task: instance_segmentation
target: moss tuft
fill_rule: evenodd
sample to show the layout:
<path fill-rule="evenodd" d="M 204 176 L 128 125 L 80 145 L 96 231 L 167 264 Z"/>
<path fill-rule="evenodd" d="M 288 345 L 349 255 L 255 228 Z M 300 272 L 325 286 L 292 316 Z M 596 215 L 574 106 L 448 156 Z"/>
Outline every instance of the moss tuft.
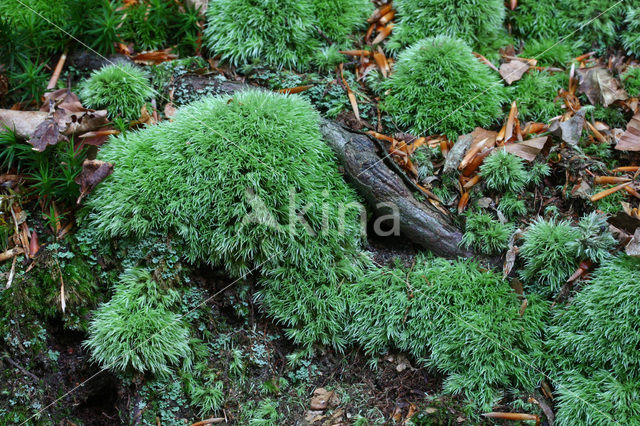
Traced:
<path fill-rule="evenodd" d="M 129 64 L 115 64 L 106 66 L 93 72 L 91 76 L 81 84 L 80 97 L 86 107 L 97 109 L 106 109 L 112 117 L 119 115 L 128 120 L 137 119 L 140 115 L 142 106 L 155 94 L 149 80 L 148 74 L 139 68 Z"/>
<path fill-rule="evenodd" d="M 179 316 L 170 311 L 169 307 L 176 303 L 180 297 L 177 291 L 170 289 L 162 289 L 152 278 L 148 271 L 141 269 L 130 269 L 121 275 L 119 283 L 115 286 L 115 293 L 110 301 L 98 308 L 89 326 L 89 339 L 83 344 L 91 350 L 92 360 L 97 361 L 105 367 L 117 371 L 122 371 L 132 368 L 140 372 L 149 372 L 160 375 L 170 374 L 170 365 L 176 365 L 182 360 L 189 362 L 192 355 L 189 345 L 189 329 L 181 320 Z"/>
<path fill-rule="evenodd" d="M 621 78 L 624 88 L 631 97 L 640 97 L 640 66 L 631 66 L 622 74 Z"/>
<path fill-rule="evenodd" d="M 193 262 L 206 262 L 223 266 L 235 276 L 242 276 L 255 267 L 279 266 L 285 261 L 312 268 L 333 265 L 359 246 L 361 232 L 357 199 L 354 192 L 344 183 L 335 166 L 331 149 L 322 141 L 318 115 L 308 103 L 300 98 L 261 91 L 247 91 L 230 96 L 208 97 L 179 109 L 173 120 L 116 138 L 102 149 L 99 158 L 117 163 L 115 171 L 89 199 L 89 225 L 105 238 L 129 236 L 143 237 L 153 230 L 174 232 L 187 243 L 187 258 Z"/>
<path fill-rule="evenodd" d="M 527 58 L 535 58 L 540 66 L 566 66 L 579 51 L 567 41 L 560 42 L 556 37 L 552 38 L 547 38 L 540 40 L 527 40 L 523 50 L 520 56 Z"/>
<path fill-rule="evenodd" d="M 498 253 L 508 248 L 509 239 L 514 230 L 513 224 L 504 224 L 495 219 L 490 215 L 486 213 L 468 213 L 466 220 L 466 231 L 463 236 L 461 243 L 468 247 L 473 247 L 476 251 L 487 254 L 491 254 Z"/>
<path fill-rule="evenodd" d="M 500 149 L 485 159 L 480 169 L 480 175 L 485 182 L 487 187 L 494 190 L 502 191 L 519 192 L 525 187 L 528 182 L 529 176 L 524 166 L 524 162 L 521 158 L 509 153 L 505 149 Z"/>
<path fill-rule="evenodd" d="M 577 268 L 579 260 L 577 257 L 575 248 L 571 248 L 569 244 L 579 239 L 579 232 L 566 221 L 560 220 L 538 218 L 533 222 L 525 233 L 524 242 L 520 252 L 525 261 L 524 267 L 520 272 L 521 278 L 543 295 L 548 295 L 557 291 Z"/>
<path fill-rule="evenodd" d="M 429 366 L 448 375 L 444 385 L 445 392 L 462 395 L 473 405 L 489 410 L 500 396 L 499 389 L 510 386 L 533 390 L 540 378 L 536 371 L 541 353 L 541 331 L 547 304 L 534 296 L 528 296 L 529 304 L 523 315 L 519 313 L 522 303 L 506 281 L 498 274 L 491 271 L 481 271 L 477 263 L 466 261 L 450 261 L 443 259 L 418 258 L 410 270 L 400 268 L 376 271 L 368 280 L 363 280 L 357 287 L 359 295 L 351 307 L 354 319 L 348 330 L 369 354 L 377 354 L 393 348 L 406 351 Z"/>
<path fill-rule="evenodd" d="M 548 122 L 550 119 L 563 113 L 562 102 L 555 100 L 558 94 L 558 90 L 562 88 L 566 77 L 564 73 L 552 74 L 542 71 L 533 70 L 525 74 L 522 79 L 517 82 L 514 87 L 514 98 L 517 103 L 519 113 L 523 119 L 527 121 Z"/>
<path fill-rule="evenodd" d="M 539 40 L 548 39 L 558 41 L 558 37 L 562 32 L 559 24 L 557 15 L 558 7 L 558 2 L 553 0 L 520 0 L 515 10 L 508 12 L 507 21 L 510 24 L 513 34 L 520 39 L 527 40 Z"/>
<path fill-rule="evenodd" d="M 344 42 L 356 29 L 364 27 L 367 18 L 373 10 L 373 3 L 369 0 L 312 0 L 315 16 L 317 21 L 316 25 L 329 39 L 340 44 Z"/>
<path fill-rule="evenodd" d="M 610 424 L 614 418 L 619 424 L 637 424 L 640 420 L 640 407 L 637 396 L 640 391 L 640 361 L 637 355 L 637 349 L 640 345 L 640 317 L 636 314 L 640 308 L 637 296 L 639 286 L 640 260 L 623 255 L 617 258 L 608 260 L 596 270 L 590 283 L 578 293 L 567 308 L 556 312 L 553 318 L 553 325 L 549 330 L 549 349 L 552 356 L 550 367 L 554 372 L 556 389 L 559 395 L 557 420 L 559 425 L 587 424 Z"/>
<path fill-rule="evenodd" d="M 330 0 L 268 0 L 257 2 L 250 0 L 218 0 L 214 7 L 208 8 L 208 20 L 204 35 L 206 46 L 215 54 L 234 65 L 242 65 L 257 61 L 261 61 L 268 66 L 301 70 L 307 69 L 323 42 L 320 32 L 337 44 L 342 45 L 356 28 L 362 25 L 372 6 L 368 0 Z"/>
<path fill-rule="evenodd" d="M 446 0 L 395 0 L 394 5 L 399 17 L 393 31 L 389 46 L 395 50 L 411 45 L 424 38 L 442 35 L 461 39 L 474 47 L 489 44 L 497 37 L 502 29 L 505 13 L 505 8 L 503 2 L 499 0 L 465 0 L 454 2 Z"/>
<path fill-rule="evenodd" d="M 456 135 L 469 132 L 478 126 L 490 126 L 502 115 L 501 106 L 506 100 L 506 94 L 501 81 L 473 56 L 471 50 L 463 41 L 444 36 L 440 36 L 419 41 L 399 55 L 394 74 L 380 84 L 381 89 L 388 92 L 380 106 L 390 114 L 397 124 L 415 134 L 425 134 L 446 133 L 450 139 L 455 139 Z"/>

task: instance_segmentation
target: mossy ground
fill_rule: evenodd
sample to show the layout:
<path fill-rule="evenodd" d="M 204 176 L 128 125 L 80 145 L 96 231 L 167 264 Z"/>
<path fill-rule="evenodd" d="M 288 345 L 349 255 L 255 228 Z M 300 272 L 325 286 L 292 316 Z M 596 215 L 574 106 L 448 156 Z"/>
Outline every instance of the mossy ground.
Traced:
<path fill-rule="evenodd" d="M 514 361 L 446 315 L 439 317 L 424 296 L 407 293 L 407 285 L 444 300 L 455 292 L 451 305 L 500 338 L 507 334 L 513 347 L 538 362 L 543 341 L 539 308 L 568 288 L 559 305 L 587 298 L 590 283 L 603 285 L 588 274 L 570 288 L 565 281 L 583 261 L 591 261 L 598 277 L 598 264 L 610 262 L 611 241 L 599 218 L 588 225 L 579 220 L 595 209 L 614 215 L 630 197 L 622 191 L 595 204 L 574 193 L 580 182 L 576 170 L 604 171 L 630 163 L 630 157 L 589 139 L 586 132 L 575 151 L 555 140 L 550 153 L 542 153 L 535 161 L 483 171 L 484 180 L 472 189 L 469 204 L 479 219 L 457 215 L 459 174 L 439 175 L 444 159 L 439 147 L 422 146 L 414 155 L 420 183 L 429 187 L 478 251 L 505 253 L 516 228 L 524 233 L 510 283 L 517 288 L 521 276 L 526 294 L 517 296 L 499 274 L 458 262 L 453 267 L 424 263 L 404 238 L 364 241 L 363 249 L 371 252 L 371 261 L 402 276 L 391 287 L 380 275 L 363 287 L 372 300 L 359 308 L 369 315 L 382 301 L 399 300 L 379 319 L 364 315 L 359 319 L 375 326 L 345 331 L 346 307 L 341 305 L 349 280 L 319 289 L 328 270 L 294 271 L 275 269 L 232 280 L 226 271 L 185 261 L 185 245 L 177 236 L 181 224 L 173 222 L 171 232 L 156 229 L 140 241 L 99 239 L 80 219 L 80 230 L 58 242 L 49 231 L 40 207 L 58 193 L 23 198 L 30 226 L 40 234 L 42 249 L 34 261 L 19 257 L 12 287 L 0 293 L 0 364 L 5 385 L 0 394 L 0 419 L 18 424 L 52 403 L 36 420 L 43 423 L 110 424 L 122 423 L 177 424 L 213 416 L 225 416 L 235 424 L 292 424 L 305 422 L 314 390 L 321 387 L 337 393 L 339 403 L 310 419 L 320 422 L 375 424 L 410 419 L 414 424 L 493 423 L 479 417 L 478 400 L 488 409 L 543 414 L 539 405 L 532 403 L 535 374 L 503 363 Z M 375 72 L 363 76 L 354 71 L 354 65 L 310 25 L 309 2 L 273 13 L 299 12 L 306 34 L 291 33 L 295 46 L 276 44 L 258 54 L 230 50 L 221 64 L 196 56 L 149 67 L 160 117 L 170 96 L 174 106 L 183 106 L 217 91 L 220 83 L 239 79 L 275 92 L 308 86 L 300 95 L 323 115 L 357 130 L 377 129 L 390 134 L 424 129 L 410 124 L 422 99 L 394 106 L 406 119 L 398 120 L 377 107 L 403 91 L 411 93 L 415 78 L 404 78 L 399 85 L 385 87 Z M 555 45 L 559 21 L 550 18 L 548 2 L 522 1 L 516 11 L 506 12 L 512 38 L 502 26 L 502 2 L 486 2 L 485 8 L 501 8 L 488 19 L 489 33 L 465 27 L 453 33 L 495 62 L 498 48 L 511 43 L 519 56 L 537 58 L 541 67 L 560 67 L 564 72 L 531 71 L 509 91 L 464 49 L 464 65 L 483 77 L 476 87 L 494 84 L 492 99 L 479 99 L 480 117 L 458 107 L 478 88 L 466 86 L 455 103 L 444 105 L 457 116 L 438 129 L 453 139 L 479 125 L 498 131 L 511 99 L 519 103 L 522 121 L 544 121 L 565 111 L 555 95 L 568 84 L 567 67 L 587 47 L 605 52 L 600 39 L 616 41 L 629 51 L 637 50 L 636 36 L 611 34 L 611 26 L 635 28 L 634 12 L 598 21 L 596 30 Z M 100 371 L 86 346 L 90 321 L 101 303 L 111 300 L 122 271 L 141 266 L 149 268 L 156 283 L 181 295 L 168 309 L 189 330 L 189 368 L 176 361 L 164 375 L 145 374 L 130 368 L 104 372 L 59 401 L 55 399 Z M 90 25 L 77 28 L 103 37 L 92 38 L 91 46 L 110 54 L 115 36 L 152 50 L 172 43 L 180 53 L 193 53 L 199 45 L 193 11 L 174 13 L 173 5 L 147 0 L 124 17 L 110 2 L 96 2 Z M 10 55 L 7 74 L 14 89 L 2 102 L 6 105 L 39 97 L 64 41 L 32 21 L 11 29 L 11 43 L 0 44 L 0 52 Z M 615 388 L 635 389 L 637 381 L 600 369 L 594 377 L 558 371 L 557 364 L 547 366 L 565 425 L 574 412 L 586 417 L 589 409 L 572 400 L 571 390 L 584 391 L 587 400 L 616 404 L 628 394 Z M 341 16 L 354 31 L 320 22 L 325 34 L 347 47 L 361 47 L 366 2 L 357 2 L 363 10 Z M 622 129 L 632 114 L 621 105 L 591 107 L 587 117 Z M 491 291 L 481 301 L 470 283 L 440 279 L 454 272 L 473 283 L 489 281 Z M 47 16 L 68 28 L 62 17 L 73 16 L 77 1 L 53 8 Z M 619 76 L 630 96 L 638 96 L 637 67 Z M 421 300 L 429 317 L 438 319 L 443 331 L 424 326 L 412 300 Z M 246 175 L 250 161 L 238 153 L 226 152 L 226 163 L 239 162 L 236 182 Z M 71 64 L 60 79 L 75 86 L 88 72 Z M 561 227 L 561 237 L 534 224 L 553 222 L 559 216 L 571 223 Z M 2 242 L 12 235 L 11 221 L 3 209 Z M 353 90 L 361 120 L 356 120 L 345 86 Z M 608 296 L 617 290 L 604 288 L 613 310 L 630 306 Z M 415 65 L 399 51 L 398 72 Z M 399 335 L 382 348 L 383 327 Z M 411 16 L 403 16 L 399 36 L 411 30 Z M 66 311 L 59 304 L 61 277 L 65 283 Z M 439 2 L 399 1 L 401 13 L 413 5 Z M 280 38 L 281 33 L 270 26 L 260 37 Z M 568 357 L 563 371 L 585 363 Z M 331 182 L 343 188 L 342 177 L 332 169 Z M 612 3 L 590 0 L 587 11 Z M 86 213 L 64 208 L 65 214 L 82 219 Z M 146 18 L 146 4 L 157 8 L 152 20 Z M 304 299 L 314 309 L 302 310 L 294 302 Z M 155 223 L 168 222 L 170 212 L 162 211 Z M 636 420 L 636 405 L 629 404 L 628 418 Z M 3 262 L 0 269 L 6 278 L 12 262 Z M 67 208 L 75 199 L 74 193 L 61 200 Z M 319 44 L 326 45 L 315 56 L 309 50 Z M 31 0 L 28 4 L 40 9 L 45 2 Z M 16 145 L 3 141 L 4 154 Z M 375 297 L 382 290 L 392 295 L 387 299 Z M 166 131 L 187 124 L 155 127 Z M 0 0 L 3 11 L 15 2 Z M 460 350 L 459 340 L 475 342 Z M 435 71 L 449 67 L 442 58 Z M 481 266 L 488 269 L 502 267 L 495 262 Z M 487 364 L 502 362 L 501 368 L 488 369 Z M 348 343 L 355 333 L 360 346 Z M 593 186 L 587 197 L 605 187 Z M 303 141 L 305 134 L 286 132 Z M 624 342 L 612 349 L 625 352 Z M 335 1 L 337 10 L 349 2 Z M 123 18 L 122 33 L 114 31 Z M 416 22 L 433 16 L 416 15 Z M 344 61 L 342 74 L 334 67 Z M 136 139 L 130 132 L 120 140 Z M 501 316 L 490 314 L 497 305 Z M 440 90 L 432 98 L 445 99 Z M 499 181 L 507 175 L 516 182 Z M 323 295 L 318 303 L 308 297 Z M 553 312 L 554 327 L 561 323 Z M 190 244 L 202 244 L 195 235 Z M 431 273 L 433 283 L 422 282 Z M 361 350 L 375 346 L 369 355 Z M 110 222 L 106 209 L 102 221 Z M 229 183 L 219 179 L 217 188 Z M 424 193 L 415 196 L 426 203 Z M 144 166 L 154 159 L 147 155 Z"/>

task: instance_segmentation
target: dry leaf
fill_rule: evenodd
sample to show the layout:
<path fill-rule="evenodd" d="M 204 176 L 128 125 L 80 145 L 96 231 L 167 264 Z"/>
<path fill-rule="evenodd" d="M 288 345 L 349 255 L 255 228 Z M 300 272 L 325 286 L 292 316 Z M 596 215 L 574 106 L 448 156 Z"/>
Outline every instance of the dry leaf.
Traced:
<path fill-rule="evenodd" d="M 556 136 L 561 138 L 565 142 L 570 145 L 574 146 L 579 143 L 584 125 L 585 119 L 585 111 L 581 108 L 575 115 L 568 120 L 561 122 L 558 120 L 553 121 L 550 126 L 549 131 Z"/>
<path fill-rule="evenodd" d="M 527 63 L 517 60 L 512 60 L 512 61 L 504 63 L 500 66 L 499 72 L 507 84 L 510 85 L 514 82 L 520 80 L 525 73 L 529 70 L 529 66 Z"/>
<path fill-rule="evenodd" d="M 633 237 L 626 246 L 625 249 L 626 254 L 633 257 L 640 257 L 640 228 L 637 228 L 634 233 Z"/>
<path fill-rule="evenodd" d="M 600 67 L 593 67 L 586 69 L 578 69 L 577 72 L 580 77 L 579 91 L 586 95 L 591 104 L 595 105 L 599 103 L 606 107 L 618 100 L 624 101 L 629 97 L 625 90 L 621 88 L 618 80 L 614 78 L 608 69 Z"/>
<path fill-rule="evenodd" d="M 178 58 L 178 55 L 170 53 L 171 47 L 163 50 L 142 52 L 132 57 L 132 58 L 135 63 L 149 65 L 156 65 L 165 62 L 173 60 Z"/>
<path fill-rule="evenodd" d="M 620 137 L 616 146 L 615 147 L 616 150 L 625 151 L 640 151 L 640 112 L 633 116 L 627 125 L 626 131 Z"/>
<path fill-rule="evenodd" d="M 77 204 L 96 187 L 95 186 L 107 177 L 113 172 L 113 164 L 97 160 L 84 160 L 82 171 L 75 181 L 81 188 L 81 193 L 77 201 Z"/>
<path fill-rule="evenodd" d="M 520 157 L 529 162 L 533 161 L 545 146 L 549 139 L 547 135 L 543 137 L 533 138 L 521 142 L 515 143 L 506 144 L 504 147 L 505 150 L 510 153 Z"/>
<path fill-rule="evenodd" d="M 47 146 L 56 144 L 60 141 L 64 141 L 68 140 L 66 137 L 60 134 L 58 124 L 52 119 L 47 119 L 38 125 L 35 130 L 32 137 L 27 142 L 32 145 L 34 150 L 41 152 L 45 150 Z"/>

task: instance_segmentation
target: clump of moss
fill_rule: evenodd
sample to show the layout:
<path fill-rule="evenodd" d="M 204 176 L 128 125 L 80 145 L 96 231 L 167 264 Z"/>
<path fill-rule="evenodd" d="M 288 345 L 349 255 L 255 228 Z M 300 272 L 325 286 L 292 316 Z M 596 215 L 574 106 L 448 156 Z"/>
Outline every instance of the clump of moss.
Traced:
<path fill-rule="evenodd" d="M 604 49 L 615 44 L 618 39 L 618 35 L 624 31 L 623 24 L 625 13 L 625 5 L 621 2 L 614 0 L 588 0 L 582 3 L 580 7 L 575 7 L 575 4 L 569 0 L 563 0 L 559 5 L 558 23 L 566 30 L 563 31 L 569 34 L 574 33 L 583 48 L 597 48 Z"/>
<path fill-rule="evenodd" d="M 532 70 L 525 74 L 522 79 L 517 82 L 514 87 L 514 98 L 517 103 L 519 113 L 523 119 L 527 121 L 546 122 L 552 118 L 563 113 L 562 102 L 555 100 L 559 91 L 563 86 L 563 81 L 565 74 L 561 73 L 555 74 L 551 74 L 547 72 Z"/>
<path fill-rule="evenodd" d="M 373 3 L 369 0 L 312 0 L 314 10 L 314 14 L 317 20 L 317 26 L 329 39 L 340 44 L 344 42 L 356 29 L 361 28 L 366 24 L 366 20 L 368 16 L 373 10 Z"/>
<path fill-rule="evenodd" d="M 113 139 L 98 155 L 101 160 L 118 162 L 114 173 L 101 184 L 87 202 L 89 209 L 86 225 L 106 239 L 128 237 L 142 238 L 154 230 L 171 233 L 184 242 L 186 259 L 194 263 L 207 263 L 222 266 L 234 277 L 242 277 L 258 268 L 262 271 L 263 299 L 268 313 L 292 327 L 291 336 L 300 343 L 310 345 L 317 339 L 340 345 L 339 337 L 333 337 L 337 324 L 318 314 L 334 308 L 336 318 L 342 318 L 339 305 L 327 306 L 337 300 L 329 294 L 357 270 L 361 260 L 359 249 L 362 234 L 361 207 L 355 194 L 344 182 L 335 165 L 332 151 L 323 141 L 319 126 L 319 117 L 308 102 L 299 97 L 252 90 L 225 96 L 205 98 L 179 109 L 173 120 Z M 326 291 L 326 301 L 316 295 Z"/>
<path fill-rule="evenodd" d="M 634 66 L 629 68 L 622 74 L 621 78 L 624 88 L 631 97 L 640 97 L 640 66 Z"/>
<path fill-rule="evenodd" d="M 420 41 L 402 52 L 398 57 L 394 75 L 380 84 L 382 90 L 388 92 L 380 106 L 400 125 L 414 134 L 427 134 L 444 133 L 452 140 L 459 134 L 470 132 L 477 126 L 489 126 L 502 115 L 501 106 L 506 100 L 505 90 L 498 78 L 490 72 L 489 68 L 479 62 L 473 55 L 470 48 L 461 40 L 443 36 L 439 36 Z"/>
<path fill-rule="evenodd" d="M 172 289 L 162 289 L 145 269 L 131 269 L 123 273 L 115 289 L 115 293 L 111 300 L 96 310 L 89 326 L 89 339 L 83 343 L 91 352 L 92 360 L 97 361 L 107 368 L 117 371 L 124 371 L 131 368 L 140 372 L 149 372 L 160 375 L 170 374 L 170 365 L 176 365 L 181 361 L 185 361 L 189 365 L 192 354 L 189 344 L 189 328 L 169 308 L 179 300 L 179 293 Z"/>
<path fill-rule="evenodd" d="M 429 366 L 448 375 L 444 384 L 445 392 L 463 395 L 472 405 L 489 409 L 500 396 L 499 389 L 511 386 L 527 389 L 533 389 L 540 378 L 535 368 L 539 365 L 541 342 L 540 336 L 547 305 L 534 296 L 528 296 L 528 306 L 523 315 L 519 313 L 522 302 L 500 274 L 490 271 L 482 271 L 477 263 L 466 261 L 450 261 L 443 259 L 418 258 L 411 269 L 397 268 L 377 271 L 357 286 L 359 294 L 351 309 L 354 320 L 348 329 L 355 340 L 362 344 L 367 353 L 376 354 L 395 349 L 406 351 Z"/>
<path fill-rule="evenodd" d="M 303 70 L 308 68 L 317 50 L 321 46 L 319 30 L 338 44 L 342 44 L 355 28 L 362 24 L 371 7 L 370 3 L 365 0 L 350 1 L 340 0 L 325 1 L 313 0 L 269 0 L 256 3 L 251 0 L 221 0 L 216 2 L 216 7 L 208 8 L 208 21 L 204 34 L 206 46 L 215 54 L 234 65 L 239 65 L 260 61 L 269 66 L 281 67 Z"/>
<path fill-rule="evenodd" d="M 558 399 L 557 423 L 561 425 L 572 425 L 577 423 L 606 424 L 616 421 L 621 424 L 634 424 L 640 422 L 640 405 L 636 397 L 640 389 L 640 362 L 637 356 L 637 349 L 640 345 L 640 317 L 636 314 L 640 308 L 637 296 L 640 284 L 637 278 L 640 271 L 640 260 L 623 255 L 617 258 L 608 260 L 595 271 L 589 284 L 578 293 L 567 308 L 556 312 L 553 318 L 553 326 L 549 328 L 549 351 L 552 355 L 549 365 L 552 371 Z"/>
<path fill-rule="evenodd" d="M 640 2 L 634 1 L 626 9 L 624 24 L 626 25 L 625 31 L 620 34 L 621 42 L 628 55 L 636 55 L 640 54 Z"/>
<path fill-rule="evenodd" d="M 527 209 L 525 201 L 521 199 L 515 194 L 511 192 L 506 192 L 500 200 L 498 206 L 498 210 L 504 214 L 507 218 L 512 219 L 518 216 L 522 216 L 527 213 Z"/>
<path fill-rule="evenodd" d="M 512 31 L 519 39 L 528 40 L 542 40 L 546 39 L 558 41 L 558 36 L 562 34 L 562 29 L 557 21 L 558 2 L 553 0 L 520 0 L 515 10 L 508 12 L 507 20 L 511 27 Z"/>
<path fill-rule="evenodd" d="M 521 278 L 542 294 L 547 295 L 556 292 L 577 268 L 579 260 L 576 255 L 576 251 L 569 244 L 579 239 L 579 232 L 566 221 L 562 220 L 538 218 L 533 222 L 525 233 L 524 240 L 520 252 L 525 261 L 524 267 L 520 272 Z"/>
<path fill-rule="evenodd" d="M 596 212 L 593 212 L 580 219 L 577 226 L 579 234 L 577 239 L 568 243 L 568 247 L 581 259 L 588 259 L 594 262 L 600 263 L 609 258 L 610 254 L 609 252 L 614 248 L 617 243 L 611 233 L 605 216 L 601 215 Z"/>
<path fill-rule="evenodd" d="M 208 8 L 208 20 L 204 35 L 206 45 L 212 52 L 233 65 L 248 63 L 259 59 L 272 66 L 303 69 L 308 66 L 314 50 L 319 45 L 313 36 L 314 26 L 313 7 L 310 1 L 269 0 L 258 5 L 250 0 L 224 0 L 216 2 L 216 7 Z"/>
<path fill-rule="evenodd" d="M 490 43 L 501 31 L 505 15 L 504 3 L 499 0 L 490 0 L 479 2 L 475 0 L 464 0 L 453 3 L 445 0 L 397 0 L 393 3 L 399 17 L 388 46 L 395 50 L 411 45 L 422 39 L 442 35 L 461 39 L 473 46 L 482 46 Z"/>
<path fill-rule="evenodd" d="M 491 189 L 501 191 L 519 192 L 528 184 L 529 177 L 524 165 L 524 161 L 520 158 L 510 153 L 503 149 L 500 149 L 485 159 L 480 169 L 480 175 L 485 182 L 487 187 Z"/>
<path fill-rule="evenodd" d="M 543 38 L 545 39 L 527 41 L 522 51 L 521 56 L 527 58 L 533 58 L 537 60 L 539 65 L 544 66 L 564 66 L 569 63 L 576 53 L 576 49 L 565 41 L 561 42 L 556 38 Z"/>
<path fill-rule="evenodd" d="M 137 119 L 140 115 L 142 106 L 156 93 L 151 86 L 147 73 L 139 68 L 129 64 L 113 64 L 94 71 L 88 79 L 81 84 L 80 97 L 86 107 L 97 109 L 106 109 L 112 117 L 119 115 L 126 119 Z"/>
<path fill-rule="evenodd" d="M 175 2 L 169 2 L 162 0 L 142 0 L 130 5 L 126 8 L 126 14 L 119 23 L 117 31 L 124 40 L 134 41 L 137 50 L 152 50 L 176 46 L 179 51 L 192 52 L 196 50 L 200 28 L 199 23 L 200 17 L 195 9 L 188 4 L 183 4 Z"/>
<path fill-rule="evenodd" d="M 258 265 L 280 265 L 284 260 L 313 267 L 330 265 L 359 245 L 361 230 L 355 193 L 343 182 L 334 163 L 332 150 L 322 141 L 318 115 L 307 102 L 298 97 L 251 90 L 229 96 L 209 97 L 180 108 L 172 121 L 115 138 L 101 150 L 99 158 L 119 163 L 114 172 L 88 200 L 90 226 L 104 237 L 145 236 L 152 230 L 171 230 L 186 241 L 189 261 L 223 265 L 235 276 L 242 276 Z"/>
<path fill-rule="evenodd" d="M 509 239 L 514 230 L 513 224 L 505 224 L 500 222 L 487 213 L 468 213 L 466 219 L 466 228 L 461 243 L 468 247 L 472 247 L 477 251 L 487 254 L 492 254 L 500 252 L 508 248 Z"/>

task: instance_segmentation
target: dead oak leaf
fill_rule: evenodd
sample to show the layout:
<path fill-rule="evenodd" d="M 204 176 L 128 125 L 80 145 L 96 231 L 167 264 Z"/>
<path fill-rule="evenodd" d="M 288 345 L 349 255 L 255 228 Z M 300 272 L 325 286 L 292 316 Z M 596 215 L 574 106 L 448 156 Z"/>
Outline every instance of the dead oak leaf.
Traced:
<path fill-rule="evenodd" d="M 608 69 L 600 67 L 594 67 L 585 69 L 578 69 L 577 72 L 580 78 L 579 88 L 579 92 L 584 93 L 592 105 L 601 104 L 606 107 L 618 100 L 624 101 L 628 99 L 629 97 L 626 91 L 620 87 L 620 83 L 611 73 Z"/>
<path fill-rule="evenodd" d="M 544 148 L 548 141 L 548 136 L 543 136 L 522 141 L 522 142 L 506 144 L 503 148 L 508 152 L 524 159 L 525 160 L 530 162 L 534 160 L 537 156 Z"/>
<path fill-rule="evenodd" d="M 514 82 L 520 80 L 523 76 L 530 68 L 528 64 L 524 62 L 517 60 L 513 60 L 502 64 L 499 69 L 500 74 L 508 85 L 510 85 Z"/>
<path fill-rule="evenodd" d="M 617 144 L 615 147 L 616 150 L 625 151 L 640 151 L 640 112 L 634 115 L 631 119 L 627 125 L 626 131 L 619 137 Z"/>
<path fill-rule="evenodd" d="M 52 119 L 47 119 L 37 126 L 31 138 L 29 138 L 28 143 L 32 145 L 34 150 L 41 152 L 45 150 L 47 146 L 56 144 L 60 141 L 64 141 L 68 140 L 65 136 L 60 134 L 58 124 Z"/>
<path fill-rule="evenodd" d="M 110 163 L 98 160 L 85 160 L 82 165 L 82 171 L 74 181 L 81 187 L 81 193 L 76 203 L 79 204 L 83 198 L 87 195 L 103 180 L 113 173 L 114 166 Z"/>

